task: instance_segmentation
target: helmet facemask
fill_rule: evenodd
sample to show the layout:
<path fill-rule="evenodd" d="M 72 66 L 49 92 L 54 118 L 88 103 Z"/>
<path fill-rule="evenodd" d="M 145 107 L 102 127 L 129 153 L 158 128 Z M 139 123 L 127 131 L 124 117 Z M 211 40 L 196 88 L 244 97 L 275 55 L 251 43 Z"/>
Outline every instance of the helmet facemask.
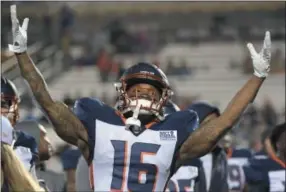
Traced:
<path fill-rule="evenodd" d="M 156 93 L 149 90 L 145 90 L 141 88 L 133 90 L 129 96 L 127 92 L 131 86 L 127 84 L 128 80 L 135 77 L 132 75 L 134 77 L 123 78 L 121 79 L 121 83 L 116 83 L 115 85 L 116 89 L 119 94 L 117 105 L 117 108 L 121 113 L 126 114 L 132 112 L 134 112 L 137 106 L 140 106 L 139 115 L 143 116 L 149 115 L 147 116 L 153 115 L 160 120 L 164 119 L 163 111 L 163 107 L 168 100 L 172 94 L 172 93 L 171 89 L 167 86 L 158 89 L 160 93 L 160 99 L 156 98 Z M 144 78 L 139 76 L 143 74 L 138 74 L 135 78 L 139 81 L 138 82 L 133 84 L 133 85 L 140 84 L 140 79 L 145 80 L 158 81 L 158 83 L 162 83 L 155 77 L 153 77 L 150 75 L 146 76 L 146 74 L 144 74 Z M 143 80 L 141 83 L 145 83 Z"/>
<path fill-rule="evenodd" d="M 13 127 L 16 124 L 19 119 L 19 99 L 14 96 L 7 96 L 1 95 L 1 113 L 2 115 L 7 117 L 10 121 Z"/>

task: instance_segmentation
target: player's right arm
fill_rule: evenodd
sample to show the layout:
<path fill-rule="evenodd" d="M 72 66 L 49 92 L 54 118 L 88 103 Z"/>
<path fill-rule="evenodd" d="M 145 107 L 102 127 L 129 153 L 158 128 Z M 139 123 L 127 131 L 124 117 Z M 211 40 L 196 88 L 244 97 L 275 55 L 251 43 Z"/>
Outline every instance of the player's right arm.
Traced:
<path fill-rule="evenodd" d="M 84 126 L 81 122 L 68 107 L 64 104 L 53 100 L 48 91 L 46 83 L 41 74 L 35 65 L 30 57 L 27 52 L 27 34 L 28 18 L 24 19 L 23 25 L 21 27 L 19 24 L 16 13 L 16 6 L 12 4 L 11 9 L 12 30 L 13 36 L 13 45 L 9 45 L 9 49 L 14 52 L 17 58 L 18 63 L 22 77 L 26 80 L 30 87 L 32 92 L 35 99 L 49 118 L 53 125 L 54 125 L 54 129 L 58 136 L 67 142 L 71 144 L 76 145 L 80 148 L 86 158 L 88 157 L 88 153 L 87 146 L 88 139 L 87 132 Z"/>
<path fill-rule="evenodd" d="M 201 124 L 199 128 L 191 134 L 187 140 L 185 141 L 180 149 L 180 160 L 189 159 L 199 157 L 204 155 L 209 152 L 226 133 L 236 123 L 240 116 L 246 108 L 255 98 L 262 84 L 267 76 L 270 69 L 271 47 L 270 33 L 266 32 L 264 43 L 263 47 L 260 53 L 256 52 L 252 44 L 247 44 L 253 61 L 254 73 L 241 89 L 237 92 L 224 111 L 221 116 L 204 124 Z"/>

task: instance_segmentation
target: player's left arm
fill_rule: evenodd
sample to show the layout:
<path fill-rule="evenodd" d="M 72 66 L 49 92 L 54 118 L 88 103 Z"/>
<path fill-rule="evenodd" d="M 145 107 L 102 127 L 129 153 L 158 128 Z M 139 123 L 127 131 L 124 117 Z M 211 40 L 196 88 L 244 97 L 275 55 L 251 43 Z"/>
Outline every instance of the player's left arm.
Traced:
<path fill-rule="evenodd" d="M 251 43 L 248 43 L 247 46 L 250 52 L 252 59 L 254 70 L 254 74 L 250 78 L 244 85 L 236 94 L 230 102 L 227 107 L 224 111 L 221 116 L 200 126 L 197 130 L 193 132 L 183 144 L 180 150 L 180 160 L 189 159 L 202 156 L 209 152 L 225 134 L 236 123 L 240 116 L 246 108 L 255 98 L 260 88 L 268 74 L 270 70 L 271 48 L 270 32 L 266 32 L 264 43 L 263 47 L 260 53 L 257 53 Z"/>

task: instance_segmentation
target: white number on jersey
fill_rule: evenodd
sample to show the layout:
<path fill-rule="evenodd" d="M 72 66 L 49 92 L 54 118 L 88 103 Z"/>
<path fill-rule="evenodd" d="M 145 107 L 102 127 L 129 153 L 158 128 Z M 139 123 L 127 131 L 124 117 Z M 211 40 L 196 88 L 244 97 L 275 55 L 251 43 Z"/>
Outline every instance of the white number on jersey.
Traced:
<path fill-rule="evenodd" d="M 245 158 L 232 158 L 228 159 L 228 181 L 229 189 L 235 191 L 241 191 L 244 185 L 245 181 L 245 177 L 244 175 L 243 168 L 242 167 L 249 161 Z"/>
<path fill-rule="evenodd" d="M 270 192 L 280 192 L 285 191 L 285 170 L 280 170 L 278 171 L 270 171 L 268 175 L 269 176 L 270 188 Z"/>
<path fill-rule="evenodd" d="M 172 177 L 169 182 L 167 187 L 166 192 L 194 192 L 194 190 L 195 180 L 198 175 L 198 168 L 193 166 L 183 166 L 178 169 L 178 170 Z"/>

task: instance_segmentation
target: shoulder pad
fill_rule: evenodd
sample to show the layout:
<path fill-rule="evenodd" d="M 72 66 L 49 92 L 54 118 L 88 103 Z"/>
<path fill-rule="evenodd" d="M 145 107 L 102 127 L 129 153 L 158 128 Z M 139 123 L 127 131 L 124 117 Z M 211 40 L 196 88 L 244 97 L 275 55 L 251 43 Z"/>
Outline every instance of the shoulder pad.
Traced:
<path fill-rule="evenodd" d="M 98 114 L 99 114 L 102 112 L 102 108 L 105 106 L 100 100 L 91 98 L 82 98 L 77 100 L 76 101 L 73 108 L 73 110 L 74 114 L 78 117 L 86 128 L 88 128 L 88 124 L 90 120 L 93 120 L 97 118 Z"/>
<path fill-rule="evenodd" d="M 99 100 L 96 98 L 90 98 L 86 97 L 84 98 L 83 98 L 76 100 L 74 105 L 73 110 L 76 111 L 79 109 L 82 109 L 86 111 L 86 112 L 96 110 L 96 109 L 104 106 L 104 103 Z"/>
<path fill-rule="evenodd" d="M 173 113 L 166 117 L 166 121 L 167 119 L 171 124 L 174 123 L 174 125 L 178 125 L 178 121 L 182 126 L 186 127 L 186 131 L 188 132 L 192 132 L 198 128 L 199 124 L 199 120 L 197 114 L 192 110 L 182 110 L 184 111 L 180 111 Z"/>

